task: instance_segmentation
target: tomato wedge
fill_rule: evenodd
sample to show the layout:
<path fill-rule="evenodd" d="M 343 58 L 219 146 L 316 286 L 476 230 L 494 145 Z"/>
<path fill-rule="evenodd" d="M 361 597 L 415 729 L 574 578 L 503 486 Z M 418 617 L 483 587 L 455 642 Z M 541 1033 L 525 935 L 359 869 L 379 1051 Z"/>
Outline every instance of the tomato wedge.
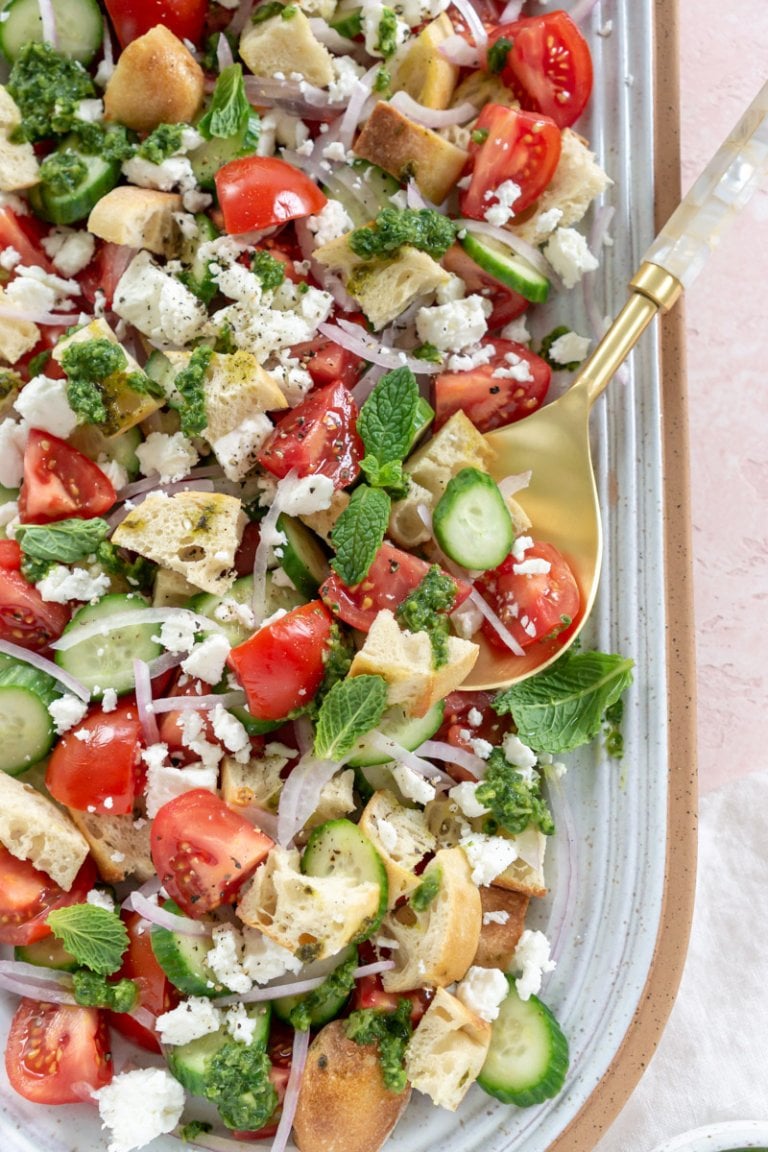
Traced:
<path fill-rule="evenodd" d="M 241 885 L 250 878 L 273 846 L 272 840 L 232 810 L 216 795 L 203 789 L 194 789 L 175 798 L 162 806 L 153 820 L 151 832 L 151 855 L 160 880 L 168 893 L 189 916 L 197 917 L 234 900 Z"/>
<path fill-rule="evenodd" d="M 508 556 L 496 569 L 484 573 L 477 579 L 476 584 L 499 618 L 522 647 L 557 636 L 572 625 L 580 606 L 579 588 L 570 566 L 562 555 L 552 544 L 537 542 L 525 550 L 522 561 L 517 561 L 513 555 Z M 490 623 L 485 620 L 482 631 L 491 643 L 506 650 L 506 646 Z M 541 567 L 549 565 L 548 570 L 536 571 L 536 563 L 526 572 L 527 561 L 541 562 Z"/>
<path fill-rule="evenodd" d="M 43 228 L 34 217 L 25 218 L 17 216 L 9 206 L 1 206 L 0 211 L 0 250 L 12 249 L 18 253 L 24 266 L 37 266 L 49 272 L 54 270 L 40 243 L 40 239 L 43 234 Z"/>
<path fill-rule="evenodd" d="M 126 815 L 132 813 L 135 797 L 141 791 L 144 773 L 141 758 L 141 725 L 135 700 L 124 699 L 111 713 L 104 713 L 100 706 L 93 708 L 75 730 L 64 735 L 55 746 L 46 771 L 46 786 L 54 799 L 74 809 L 108 815 Z"/>
<path fill-rule="evenodd" d="M 553 119 L 496 104 L 487 104 L 476 121 L 473 136 L 480 132 L 488 132 L 482 143 L 470 143 L 471 181 L 469 187 L 460 192 L 459 202 L 462 215 L 482 221 L 491 207 L 499 201 L 495 191 L 508 180 L 520 187 L 520 193 L 512 205 L 513 214 L 518 215 L 535 202 L 551 181 L 560 158 L 561 146 L 561 133 Z"/>
<path fill-rule="evenodd" d="M 170 982 L 156 959 L 151 944 L 151 933 L 142 917 L 137 913 L 122 911 L 121 916 L 128 930 L 129 944 L 116 978 L 134 979 L 139 989 L 139 1003 L 151 1016 L 156 1017 L 174 1008 L 181 999 L 180 993 Z M 107 1013 L 109 1024 L 127 1038 L 137 1043 L 148 1051 L 161 1052 L 161 1047 L 156 1034 L 128 1013 Z"/>
<path fill-rule="evenodd" d="M 19 509 L 22 522 L 40 524 L 77 516 L 87 518 L 101 515 L 112 507 L 116 499 L 114 488 L 106 475 L 94 462 L 62 440 L 40 430 L 31 429 L 25 451 L 23 482 L 19 499 Z"/>
<path fill-rule="evenodd" d="M 309 703 L 319 688 L 325 674 L 325 659 L 331 635 L 332 618 L 323 604 L 316 600 L 296 608 L 262 628 L 242 644 L 232 649 L 226 663 L 236 674 L 246 694 L 250 712 L 261 720 L 282 720 L 295 710 Z"/>
<path fill-rule="evenodd" d="M 206 0 L 105 0 L 106 7 L 119 41 L 122 47 L 144 34 L 156 25 L 163 24 L 181 40 L 185 39 L 198 44 L 202 34 L 207 8 Z"/>
<path fill-rule="evenodd" d="M 302 403 L 282 417 L 259 452 L 258 461 L 266 469 L 278 478 L 284 477 L 294 468 L 300 477 L 315 474 L 327 475 L 338 489 L 348 486 L 358 477 L 359 465 L 364 453 L 362 442 L 356 430 L 357 407 L 348 389 L 339 381 L 313 391 Z"/>
<path fill-rule="evenodd" d="M 9 549 L 6 553 L 6 562 L 0 566 L 0 639 L 13 643 L 33 651 L 42 651 L 61 635 L 71 616 L 67 605 L 44 601 L 39 591 L 18 572 L 10 567 L 11 553 Z"/>
<path fill-rule="evenodd" d="M 55 1105 L 81 1102 L 89 1099 L 90 1093 L 111 1081 L 113 1073 L 108 1030 L 103 1013 L 93 1008 L 45 1003 L 23 998 L 12 1019 L 5 1055 L 6 1069 L 11 1086 L 23 1097 L 36 1103 Z"/>
<path fill-rule="evenodd" d="M 218 170 L 215 176 L 215 185 L 227 233 L 237 234 L 264 229 L 319 212 L 327 202 L 327 198 L 309 177 L 280 158 L 249 156 L 231 161 Z"/>
<path fill-rule="evenodd" d="M 87 857 L 77 874 L 69 891 L 63 889 L 45 873 L 35 868 L 31 862 L 14 857 L 4 846 L 0 844 L 0 942 L 12 945 L 27 945 L 50 935 L 51 931 L 46 922 L 47 914 L 54 909 L 84 902 L 87 894 L 93 887 L 97 877 L 96 867 L 91 857 Z"/>
<path fill-rule="evenodd" d="M 466 371 L 442 373 L 435 377 L 433 385 L 433 404 L 436 412 L 435 431 L 456 411 L 463 410 L 478 430 L 484 433 L 521 419 L 542 405 L 551 381 L 551 369 L 545 361 L 525 346 L 511 341 L 499 339 L 483 343 L 494 350 L 489 362 Z M 527 365 L 528 379 L 517 379 L 515 375 L 505 375 L 504 372 L 524 374 Z"/>
<path fill-rule="evenodd" d="M 565 11 L 554 11 L 547 14 L 525 18 L 498 27 L 491 36 L 491 45 L 503 37 L 512 43 L 500 75 L 503 82 L 512 90 L 524 109 L 550 116 L 560 128 L 568 127 L 577 120 L 589 100 L 593 82 L 593 69 L 589 46 L 578 27 Z"/>
<path fill-rule="evenodd" d="M 7 570 L 19 570 L 22 556 L 20 546 L 16 540 L 0 540 L 0 568 Z"/>

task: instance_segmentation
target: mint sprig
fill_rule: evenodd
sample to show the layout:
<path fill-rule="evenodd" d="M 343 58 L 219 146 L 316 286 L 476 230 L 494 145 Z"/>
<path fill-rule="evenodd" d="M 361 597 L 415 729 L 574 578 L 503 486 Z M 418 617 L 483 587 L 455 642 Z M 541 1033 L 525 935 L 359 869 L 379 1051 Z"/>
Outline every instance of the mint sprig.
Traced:
<path fill-rule="evenodd" d="M 72 518 L 44 525 L 21 524 L 16 531 L 16 537 L 25 556 L 37 560 L 70 564 L 83 559 L 95 553 L 99 545 L 109 535 L 109 526 L 103 518 L 95 517 L 87 520 Z"/>
<path fill-rule="evenodd" d="M 413 437 L 413 428 L 419 401 L 419 391 L 414 374 L 408 367 L 402 367 L 383 375 L 362 406 L 357 423 L 357 429 L 364 443 L 367 455 L 375 456 L 382 465 L 394 460 L 402 460 L 409 451 Z"/>
<path fill-rule="evenodd" d="M 352 749 L 358 740 L 378 724 L 387 705 L 387 683 L 383 677 L 375 675 L 363 675 L 356 677 L 348 678 L 335 684 L 326 697 L 318 713 L 314 742 L 315 755 L 322 760 L 342 760 Z"/>
<path fill-rule="evenodd" d="M 235 137 L 245 130 L 251 111 L 244 85 L 242 67 L 239 63 L 233 63 L 222 70 L 216 82 L 210 106 L 196 127 L 208 140 L 212 137 L 224 139 Z"/>
<path fill-rule="evenodd" d="M 129 942 L 126 926 L 117 914 L 95 905 L 84 903 L 57 909 L 48 914 L 46 922 L 54 934 L 79 964 L 101 975 L 110 975 L 119 969 Z"/>
<path fill-rule="evenodd" d="M 520 739 L 539 752 L 559 754 L 588 743 L 599 734 L 606 711 L 617 701 L 632 682 L 633 661 L 619 655 L 596 652 L 568 652 L 549 669 L 500 693 L 492 703 L 497 714 L 512 714 Z"/>
<path fill-rule="evenodd" d="M 363 484 L 353 492 L 349 503 L 334 525 L 331 538 L 337 555 L 330 564 L 344 583 L 350 587 L 359 583 L 367 574 L 383 541 L 388 524 L 391 507 L 390 497 L 383 490 Z"/>

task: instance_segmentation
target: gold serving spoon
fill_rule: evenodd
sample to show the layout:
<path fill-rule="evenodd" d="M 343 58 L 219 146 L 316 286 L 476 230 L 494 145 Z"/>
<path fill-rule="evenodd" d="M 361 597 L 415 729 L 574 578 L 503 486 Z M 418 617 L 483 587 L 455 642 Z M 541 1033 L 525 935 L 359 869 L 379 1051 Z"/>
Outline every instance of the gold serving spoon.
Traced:
<path fill-rule="evenodd" d="M 632 294 L 564 395 L 520 421 L 485 435 L 496 455 L 489 468 L 495 480 L 530 470 L 530 485 L 515 495 L 532 522 L 533 538 L 554 544 L 568 560 L 579 584 L 583 603 L 572 626 L 553 641 L 535 643 L 520 657 L 482 641 L 479 659 L 461 689 L 496 689 L 520 682 L 551 664 L 571 645 L 588 618 L 596 597 L 602 558 L 602 527 L 589 440 L 589 411 L 658 312 L 667 312 L 698 274 L 728 221 L 747 203 L 768 166 L 768 87 L 766 83 L 651 245 L 629 287 Z"/>

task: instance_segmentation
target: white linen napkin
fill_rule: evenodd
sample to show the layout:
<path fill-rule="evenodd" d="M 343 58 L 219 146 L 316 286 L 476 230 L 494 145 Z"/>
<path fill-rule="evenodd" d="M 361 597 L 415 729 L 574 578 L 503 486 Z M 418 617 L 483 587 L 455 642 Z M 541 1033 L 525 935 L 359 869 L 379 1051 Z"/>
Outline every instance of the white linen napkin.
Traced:
<path fill-rule="evenodd" d="M 691 941 L 679 994 L 655 1055 L 635 1091 L 594 1152 L 649 1152 L 659 1143 L 694 1128 L 723 1120 L 768 1120 L 768 771 L 760 771 L 741 778 L 701 798 L 700 808 L 698 878 Z"/>

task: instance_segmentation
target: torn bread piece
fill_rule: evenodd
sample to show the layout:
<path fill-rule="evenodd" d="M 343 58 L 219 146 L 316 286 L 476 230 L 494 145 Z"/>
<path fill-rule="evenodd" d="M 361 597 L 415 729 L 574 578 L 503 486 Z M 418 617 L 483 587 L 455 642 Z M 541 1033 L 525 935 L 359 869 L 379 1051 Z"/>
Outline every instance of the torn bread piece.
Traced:
<path fill-rule="evenodd" d="M 0 841 L 11 854 L 22 860 L 28 860 L 36 868 L 49 876 L 66 891 L 70 890 L 79 870 L 89 853 L 89 843 L 67 814 L 33 787 L 0 771 Z"/>
<path fill-rule="evenodd" d="M 92 856 L 96 862 L 102 879 L 108 883 L 118 883 L 132 875 L 142 884 L 156 874 L 150 851 L 150 821 L 144 818 L 135 819 L 133 815 L 113 815 L 84 812 L 69 808 L 71 819 L 88 842 Z"/>
<path fill-rule="evenodd" d="M 430 1097 L 436 1105 L 454 1112 L 480 1073 L 489 1049 L 492 1032 L 491 1025 L 471 1011 L 459 1000 L 443 988 L 438 988 L 432 1001 L 413 1034 L 406 1050 L 406 1071 L 412 1086 Z"/>

